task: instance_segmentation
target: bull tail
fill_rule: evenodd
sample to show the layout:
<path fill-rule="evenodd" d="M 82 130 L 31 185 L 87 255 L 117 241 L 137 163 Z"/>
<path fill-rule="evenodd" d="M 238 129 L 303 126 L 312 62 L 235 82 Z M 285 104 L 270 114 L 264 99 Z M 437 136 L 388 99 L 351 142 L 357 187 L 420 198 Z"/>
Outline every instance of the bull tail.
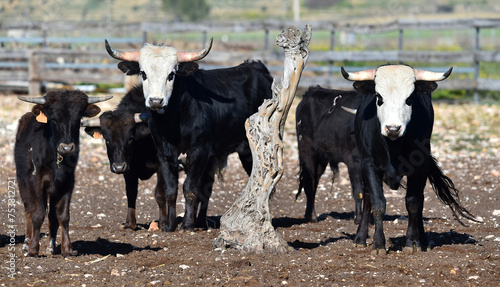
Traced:
<path fill-rule="evenodd" d="M 438 165 L 436 159 L 431 155 L 430 170 L 428 179 L 432 186 L 434 191 L 438 197 L 444 204 L 448 205 L 453 213 L 454 218 L 463 225 L 465 225 L 458 217 L 458 215 L 473 221 L 478 222 L 474 215 L 470 213 L 467 209 L 460 204 L 459 199 L 459 190 L 455 188 L 453 181 L 448 177 L 444 175 L 442 171 Z"/>

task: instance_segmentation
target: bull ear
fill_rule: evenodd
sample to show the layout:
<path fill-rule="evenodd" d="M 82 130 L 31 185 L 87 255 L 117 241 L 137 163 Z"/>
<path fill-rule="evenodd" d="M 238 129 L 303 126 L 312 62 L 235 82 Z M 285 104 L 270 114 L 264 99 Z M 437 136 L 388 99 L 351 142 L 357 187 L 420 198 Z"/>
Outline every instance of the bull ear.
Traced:
<path fill-rule="evenodd" d="M 373 81 L 367 80 L 369 81 L 358 81 L 354 82 L 353 86 L 355 90 L 363 94 L 374 94 L 375 92 L 375 82 Z"/>
<path fill-rule="evenodd" d="M 129 76 L 132 75 L 138 75 L 140 72 L 140 67 L 138 62 L 125 61 L 121 61 L 123 62 L 118 63 L 118 68 L 124 73 Z"/>
<path fill-rule="evenodd" d="M 44 106 L 40 104 L 36 104 L 36 105 L 32 107 L 32 113 L 36 115 L 37 116 L 41 113 L 44 107 Z"/>
<path fill-rule="evenodd" d="M 84 116 L 87 117 L 93 117 L 100 113 L 101 110 L 98 106 L 94 104 L 89 104 L 91 105 L 88 105 L 84 112 Z"/>
<path fill-rule="evenodd" d="M 193 74 L 198 70 L 199 66 L 197 63 L 193 62 L 187 62 L 183 63 L 179 63 L 177 74 L 181 76 L 188 76 Z"/>
<path fill-rule="evenodd" d="M 438 85 L 436 82 L 432 81 L 416 81 L 415 84 L 415 89 L 417 92 L 424 93 L 430 93 L 434 91 L 438 86 Z"/>
<path fill-rule="evenodd" d="M 87 127 L 84 129 L 87 134 L 92 137 L 96 139 L 99 139 L 103 137 L 102 134 L 100 127 Z"/>

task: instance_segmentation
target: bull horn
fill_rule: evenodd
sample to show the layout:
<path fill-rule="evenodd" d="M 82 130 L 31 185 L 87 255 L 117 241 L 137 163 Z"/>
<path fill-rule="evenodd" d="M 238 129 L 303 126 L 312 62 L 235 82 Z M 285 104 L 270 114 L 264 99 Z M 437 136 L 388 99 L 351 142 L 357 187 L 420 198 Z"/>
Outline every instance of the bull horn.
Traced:
<path fill-rule="evenodd" d="M 357 109 L 348 108 L 348 107 L 341 106 L 342 109 L 349 113 L 356 115 L 357 111 Z"/>
<path fill-rule="evenodd" d="M 450 67 L 449 70 L 444 73 L 433 72 L 429 71 L 414 69 L 415 77 L 416 80 L 425 81 L 441 81 L 446 79 L 451 73 L 454 67 Z"/>
<path fill-rule="evenodd" d="M 44 105 L 46 101 L 44 97 L 42 96 L 34 97 L 18 96 L 18 98 L 19 100 L 31 103 L 40 104 Z"/>
<path fill-rule="evenodd" d="M 98 118 L 92 118 L 88 119 L 82 120 L 81 121 L 80 125 L 83 127 L 100 127 L 100 119 Z"/>
<path fill-rule="evenodd" d="M 134 121 L 137 123 L 143 123 L 148 121 L 150 116 L 150 114 L 148 113 L 135 113 L 134 116 Z"/>
<path fill-rule="evenodd" d="M 119 51 L 112 48 L 109 44 L 106 38 L 105 41 L 105 46 L 107 51 L 110 56 L 116 59 L 126 61 L 139 62 L 140 50 L 132 51 Z"/>
<path fill-rule="evenodd" d="M 209 42 L 208 46 L 203 49 L 203 50 L 195 52 L 185 52 L 179 51 L 177 52 L 177 56 L 178 62 L 188 62 L 200 60 L 204 58 L 209 52 L 211 49 L 213 41 L 213 37 L 212 37 Z"/>
<path fill-rule="evenodd" d="M 88 100 L 88 104 L 92 104 L 100 102 L 106 101 L 114 97 L 112 96 L 101 96 L 97 97 L 89 97 Z"/>
<path fill-rule="evenodd" d="M 341 67 L 341 72 L 344 78 L 351 81 L 359 81 L 374 80 L 375 73 L 376 69 L 373 69 L 361 71 L 357 72 L 349 73 L 343 68 L 345 67 Z"/>

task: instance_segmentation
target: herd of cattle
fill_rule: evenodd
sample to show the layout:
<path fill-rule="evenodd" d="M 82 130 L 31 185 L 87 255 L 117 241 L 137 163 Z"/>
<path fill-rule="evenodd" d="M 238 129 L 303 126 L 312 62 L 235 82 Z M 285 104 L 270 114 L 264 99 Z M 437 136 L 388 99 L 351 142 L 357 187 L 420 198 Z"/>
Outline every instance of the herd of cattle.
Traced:
<path fill-rule="evenodd" d="M 41 97 L 18 97 L 34 104 L 33 108 L 20 119 L 14 149 L 15 163 L 20 195 L 25 209 L 26 228 L 24 249 L 28 256 L 39 256 L 40 230 L 48 208 L 49 234 L 48 252 L 55 253 L 57 230 L 61 226 L 61 252 L 64 257 L 76 254 L 69 237 L 69 208 L 75 181 L 74 173 L 78 159 L 80 125 L 91 136 L 105 139 L 111 172 L 124 175 L 128 207 L 125 228 L 136 229 L 135 209 L 139 182 L 157 174 L 155 196 L 159 209 L 159 228 L 168 232 L 176 230 L 176 206 L 179 172 L 183 170 L 187 176 L 182 188 L 185 201 L 185 213 L 181 228 L 191 230 L 195 227 L 204 227 L 214 179 L 224 168 L 229 154 L 237 152 L 245 171 L 250 174 L 252 167 L 252 158 L 244 126 L 245 121 L 267 99 L 271 98 L 272 77 L 264 64 L 258 61 L 247 61 L 235 67 L 211 70 L 198 69 L 196 62 L 208 55 L 213 40 L 200 52 L 183 52 L 169 46 L 146 45 L 138 51 L 117 51 L 106 42 L 106 49 L 112 57 L 121 61 L 117 67 L 127 75 L 139 75 L 143 83 L 127 92 L 115 110 L 102 113 L 99 118 L 87 119 L 101 113 L 96 103 L 111 97 L 89 97 L 82 92 L 73 90 L 52 91 Z M 431 152 L 430 140 L 433 126 L 432 92 L 437 86 L 436 82 L 446 79 L 452 71 L 437 73 L 415 69 L 405 65 L 383 65 L 376 69 L 351 73 L 341 70 L 343 76 L 354 83 L 355 91 L 343 91 L 312 87 L 306 92 L 296 110 L 296 122 L 300 167 L 299 194 L 303 188 L 307 198 L 305 217 L 308 221 L 317 221 L 314 205 L 316 190 L 320 178 L 328 165 L 336 173 L 339 161 L 347 164 L 355 205 L 355 223 L 359 225 L 354 240 L 355 245 L 366 246 L 369 221 L 372 213 L 375 225 L 372 253 L 386 253 L 382 218 L 387 208 L 382 186 L 384 182 L 392 189 L 405 188 L 408 219 L 406 250 L 426 250 L 428 245 L 423 226 L 424 188 L 428 179 L 439 199 L 449 206 L 457 220 L 459 215 L 471 220 L 476 220 L 459 202 L 458 191 L 451 180 L 443 174 Z M 180 154 L 186 154 L 186 160 L 180 160 Z M 401 180 L 406 175 L 406 183 Z"/>

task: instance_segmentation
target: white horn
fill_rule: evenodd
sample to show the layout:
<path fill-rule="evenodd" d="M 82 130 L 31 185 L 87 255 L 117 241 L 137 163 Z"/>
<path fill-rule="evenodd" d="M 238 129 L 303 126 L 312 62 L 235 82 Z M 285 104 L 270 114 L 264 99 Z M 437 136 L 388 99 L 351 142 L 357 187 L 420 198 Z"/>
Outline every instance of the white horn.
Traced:
<path fill-rule="evenodd" d="M 440 73 L 422 70 L 414 69 L 415 77 L 416 80 L 427 81 L 441 81 L 446 79 L 451 73 L 454 67 L 450 67 L 449 70 L 444 73 Z"/>
<path fill-rule="evenodd" d="M 357 72 L 349 73 L 343 68 L 345 67 L 341 67 L 341 72 L 344 78 L 351 81 L 359 81 L 374 80 L 375 74 L 376 69 L 373 69 L 361 71 Z"/>

